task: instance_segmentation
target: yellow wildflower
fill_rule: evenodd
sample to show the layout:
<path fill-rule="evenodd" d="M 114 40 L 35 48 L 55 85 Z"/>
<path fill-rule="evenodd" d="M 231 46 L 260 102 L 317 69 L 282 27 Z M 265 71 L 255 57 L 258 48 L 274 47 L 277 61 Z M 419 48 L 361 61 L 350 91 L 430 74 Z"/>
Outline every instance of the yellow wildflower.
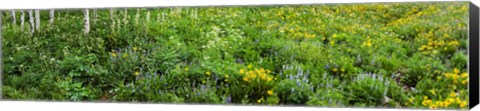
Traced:
<path fill-rule="evenodd" d="M 211 72 L 207 71 L 206 70 L 206 75 L 209 76 L 211 75 Z"/>
<path fill-rule="evenodd" d="M 458 105 L 463 108 L 464 107 L 466 107 L 467 103 L 466 101 L 463 101 Z"/>
<path fill-rule="evenodd" d="M 240 74 L 244 74 L 245 72 L 242 68 L 240 71 Z"/>
<path fill-rule="evenodd" d="M 272 79 L 273 78 L 269 77 L 267 78 L 267 82 L 270 82 Z"/>
<path fill-rule="evenodd" d="M 248 73 L 249 75 L 253 75 L 255 73 L 253 71 L 249 71 Z"/>
<path fill-rule="evenodd" d="M 431 104 L 430 109 L 436 109 L 438 107 L 434 105 L 432 105 Z"/>
<path fill-rule="evenodd" d="M 453 75 L 454 74 L 446 73 L 444 74 L 446 78 L 450 78 L 452 74 Z"/>
<path fill-rule="evenodd" d="M 468 77 L 468 73 L 462 73 L 461 76 L 461 78 L 465 78 Z"/>
<path fill-rule="evenodd" d="M 337 68 L 333 68 L 332 70 L 333 72 L 337 72 L 338 69 Z"/>
<path fill-rule="evenodd" d="M 450 95 L 450 97 L 456 97 L 456 93 L 454 92 L 452 92 L 448 95 Z"/>
<path fill-rule="evenodd" d="M 431 100 L 425 100 L 422 104 L 425 106 L 430 105 L 434 102 Z"/>
<path fill-rule="evenodd" d="M 134 71 L 134 75 L 138 76 L 139 74 L 140 76 L 140 72 L 136 71 L 135 73 Z"/>
<path fill-rule="evenodd" d="M 123 58 L 125 58 L 129 55 L 127 53 L 124 53 Z"/>
<path fill-rule="evenodd" d="M 267 91 L 268 96 L 269 95 L 273 95 L 273 91 L 272 90 L 268 90 L 270 91 Z"/>
<path fill-rule="evenodd" d="M 111 53 L 113 57 L 116 57 L 118 55 L 115 53 Z"/>
<path fill-rule="evenodd" d="M 133 50 L 136 51 L 137 49 L 137 47 L 133 47 Z"/>
<path fill-rule="evenodd" d="M 248 77 L 244 77 L 243 80 L 248 82 L 249 80 L 249 78 Z"/>
<path fill-rule="evenodd" d="M 462 85 L 466 85 L 468 82 L 468 80 L 463 80 L 461 81 Z"/>
<path fill-rule="evenodd" d="M 460 71 L 458 70 L 460 69 L 454 68 L 454 72 L 455 74 L 459 74 Z"/>
<path fill-rule="evenodd" d="M 454 100 L 450 98 L 446 100 L 445 101 L 446 107 L 447 107 L 452 104 Z"/>

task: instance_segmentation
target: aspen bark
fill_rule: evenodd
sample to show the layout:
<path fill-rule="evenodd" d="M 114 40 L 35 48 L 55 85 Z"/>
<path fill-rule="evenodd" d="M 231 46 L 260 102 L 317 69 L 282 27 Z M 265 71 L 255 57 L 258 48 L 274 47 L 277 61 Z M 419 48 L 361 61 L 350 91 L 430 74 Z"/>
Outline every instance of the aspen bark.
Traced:
<path fill-rule="evenodd" d="M 90 30 L 90 26 L 89 15 L 89 10 L 88 9 L 84 9 L 84 27 L 85 29 L 84 30 L 85 34 L 88 34 Z"/>
<path fill-rule="evenodd" d="M 97 17 L 98 17 L 97 13 L 97 9 L 93 9 L 93 22 L 96 23 L 97 21 Z"/>
<path fill-rule="evenodd" d="M 50 11 L 50 15 L 49 24 L 53 25 L 55 16 L 54 13 L 55 15 L 54 10 L 55 9 L 51 9 Z"/>
<path fill-rule="evenodd" d="M 111 25 L 111 29 L 114 34 L 115 32 L 115 28 L 116 24 L 115 26 L 114 14 L 114 10 L 115 9 L 111 8 L 109 10 L 110 19 L 112 23 Z"/>
<path fill-rule="evenodd" d="M 37 31 L 40 31 L 40 10 L 35 10 L 35 27 Z"/>
<path fill-rule="evenodd" d="M 35 24 L 34 20 L 33 11 L 31 10 L 28 11 L 29 15 L 30 25 L 31 26 L 30 28 L 32 35 L 35 31 Z"/>
<path fill-rule="evenodd" d="M 11 10 L 12 20 L 12 24 L 16 24 L 16 14 L 15 10 Z"/>
<path fill-rule="evenodd" d="M 25 14 L 23 10 L 21 10 L 21 15 L 20 20 L 21 18 L 21 25 L 20 23 L 21 27 L 21 31 L 25 30 L 24 29 L 24 28 Z"/>

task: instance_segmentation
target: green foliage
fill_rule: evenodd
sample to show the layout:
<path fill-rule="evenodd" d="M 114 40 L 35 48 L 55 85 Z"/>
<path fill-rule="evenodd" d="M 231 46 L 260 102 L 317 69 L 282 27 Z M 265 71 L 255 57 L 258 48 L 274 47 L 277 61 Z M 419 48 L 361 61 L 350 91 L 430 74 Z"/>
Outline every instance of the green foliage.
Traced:
<path fill-rule="evenodd" d="M 335 5 L 283 6 L 253 7 L 227 7 L 139 9 L 128 9 L 126 14 L 124 9 L 115 9 L 112 21 L 108 10 L 98 9 L 98 18 L 91 18 L 91 32 L 83 35 L 83 16 L 81 10 L 56 10 L 55 24 L 51 25 L 42 22 L 41 30 L 31 34 L 29 21 L 25 23 L 25 28 L 22 32 L 18 23 L 12 25 L 12 16 L 7 12 L 3 18 L 4 56 L 3 97 L 7 99 L 27 100 L 90 101 L 152 102 L 175 103 L 245 104 L 280 105 L 301 105 L 346 107 L 350 106 L 363 107 L 451 108 L 466 108 L 468 75 L 466 71 L 468 58 L 466 51 L 468 44 L 467 40 L 468 2 L 443 2 L 437 3 L 346 4 Z M 48 12 L 42 11 L 42 21 L 48 21 Z"/>

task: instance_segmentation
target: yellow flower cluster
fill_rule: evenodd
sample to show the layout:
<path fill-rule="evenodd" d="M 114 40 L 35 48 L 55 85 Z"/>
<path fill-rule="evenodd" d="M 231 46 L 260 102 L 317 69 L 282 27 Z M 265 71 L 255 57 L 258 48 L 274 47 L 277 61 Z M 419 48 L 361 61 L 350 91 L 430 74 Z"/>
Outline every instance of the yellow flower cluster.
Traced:
<path fill-rule="evenodd" d="M 444 76 L 448 79 L 453 80 L 453 83 L 456 84 L 459 82 L 463 85 L 466 85 L 468 82 L 468 73 L 466 72 L 464 72 L 460 74 L 460 70 L 456 68 L 455 68 L 452 73 L 445 73 Z"/>
<path fill-rule="evenodd" d="M 372 45 L 372 44 L 371 40 L 368 36 L 367 41 L 363 42 L 362 47 L 371 47 Z"/>
<path fill-rule="evenodd" d="M 315 38 L 316 36 L 316 34 L 312 34 L 304 31 L 301 31 L 301 27 L 297 25 L 293 28 L 283 27 L 280 28 L 280 32 L 287 32 L 288 34 L 287 33 L 288 38 L 298 39 L 303 38 Z"/>
<path fill-rule="evenodd" d="M 247 82 L 249 82 L 253 80 L 260 80 L 268 82 L 272 81 L 273 77 L 270 75 L 268 75 L 272 72 L 270 70 L 262 68 L 258 69 L 253 69 L 252 65 L 250 65 L 252 64 L 248 65 L 248 69 L 246 70 L 242 69 L 238 72 L 243 75 L 244 75 L 244 76 L 243 80 Z"/>
<path fill-rule="evenodd" d="M 439 8 L 432 6 L 425 10 L 419 11 L 417 10 L 419 9 L 414 8 L 409 12 L 406 14 L 411 15 L 406 18 L 401 18 L 395 21 L 389 23 L 386 25 L 393 26 L 403 25 L 407 23 L 414 22 L 414 20 L 419 20 L 418 18 L 422 17 L 423 15 L 434 14 L 438 12 L 439 10 L 440 12 Z M 414 13 L 416 14 L 413 14 Z"/>
<path fill-rule="evenodd" d="M 435 49 L 437 49 L 443 47 L 443 50 L 448 50 L 448 47 L 456 47 L 460 45 L 460 44 L 457 40 L 453 40 L 448 42 L 446 42 L 442 40 L 435 40 L 432 38 L 428 38 L 428 44 L 423 45 L 417 50 L 423 51 L 423 54 L 437 54 L 438 52 L 439 51 Z M 448 37 L 449 36 L 448 34 L 444 34 L 444 37 Z"/>
<path fill-rule="evenodd" d="M 431 109 L 443 108 L 447 108 L 451 106 L 458 106 L 462 108 L 466 107 L 467 105 L 467 101 L 462 100 L 459 98 L 457 96 L 455 92 L 452 92 L 449 97 L 444 100 L 435 101 L 435 102 L 430 99 L 427 99 L 429 98 L 425 96 L 422 102 L 422 105 L 429 107 Z M 414 99 L 409 99 L 410 102 L 414 101 L 412 100 Z"/>

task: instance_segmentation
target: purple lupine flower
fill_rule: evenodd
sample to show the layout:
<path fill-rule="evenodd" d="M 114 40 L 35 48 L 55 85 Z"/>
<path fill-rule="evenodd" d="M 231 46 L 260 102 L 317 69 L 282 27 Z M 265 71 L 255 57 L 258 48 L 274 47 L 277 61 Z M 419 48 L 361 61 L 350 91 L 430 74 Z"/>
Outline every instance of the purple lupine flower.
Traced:
<path fill-rule="evenodd" d="M 298 78 L 296 82 L 297 86 L 301 86 L 300 81 L 299 82 Z"/>
<path fill-rule="evenodd" d="M 226 99 L 227 104 L 230 103 L 231 103 L 231 95 L 228 95 L 227 100 Z"/>
<path fill-rule="evenodd" d="M 291 93 L 294 93 L 295 89 L 293 88 L 291 88 Z"/>
<path fill-rule="evenodd" d="M 326 64 L 325 67 L 327 70 L 331 68 L 330 67 L 329 64 Z"/>
<path fill-rule="evenodd" d="M 202 91 L 206 89 L 206 86 L 205 85 L 201 85 L 201 89 Z"/>

